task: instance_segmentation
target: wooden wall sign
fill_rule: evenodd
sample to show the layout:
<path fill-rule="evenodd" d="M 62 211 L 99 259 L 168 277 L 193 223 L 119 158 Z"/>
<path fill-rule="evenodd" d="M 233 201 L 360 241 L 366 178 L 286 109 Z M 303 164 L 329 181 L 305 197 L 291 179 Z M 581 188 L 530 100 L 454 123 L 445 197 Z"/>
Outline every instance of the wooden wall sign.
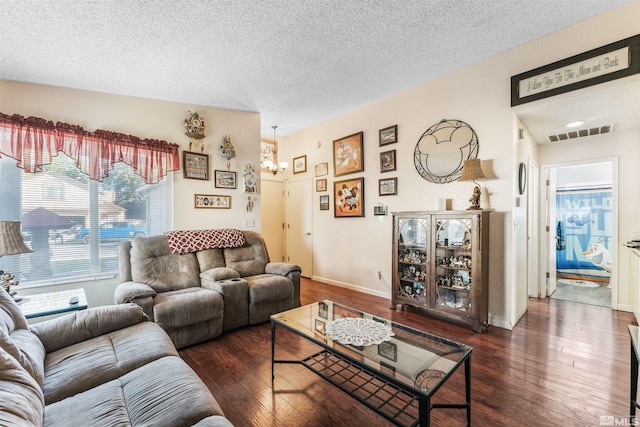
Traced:
<path fill-rule="evenodd" d="M 561 60 L 511 77 L 511 107 L 563 93 L 640 73 L 640 34 L 632 37 Z"/>

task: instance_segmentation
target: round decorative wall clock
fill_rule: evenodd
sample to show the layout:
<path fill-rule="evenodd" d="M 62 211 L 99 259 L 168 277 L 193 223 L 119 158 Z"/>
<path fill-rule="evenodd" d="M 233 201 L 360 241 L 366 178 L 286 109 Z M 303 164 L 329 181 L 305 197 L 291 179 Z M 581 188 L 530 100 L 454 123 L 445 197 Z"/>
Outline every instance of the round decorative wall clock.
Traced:
<path fill-rule="evenodd" d="M 479 147 L 478 139 L 474 130 L 466 123 L 460 120 L 448 120 L 444 119 L 425 130 L 414 149 L 414 164 L 417 171 L 425 180 L 439 184 L 449 183 L 457 180 L 461 176 L 464 161 L 477 158 Z"/>

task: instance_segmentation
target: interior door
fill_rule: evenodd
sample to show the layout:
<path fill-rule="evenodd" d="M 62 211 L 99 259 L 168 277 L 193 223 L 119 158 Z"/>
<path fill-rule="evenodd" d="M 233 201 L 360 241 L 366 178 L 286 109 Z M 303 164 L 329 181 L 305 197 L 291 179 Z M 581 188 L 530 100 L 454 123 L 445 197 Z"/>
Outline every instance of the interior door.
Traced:
<path fill-rule="evenodd" d="M 286 261 L 300 266 L 302 271 L 301 275 L 305 277 L 312 277 L 313 273 L 312 256 L 312 244 L 313 240 L 312 231 L 312 198 L 313 192 L 311 179 L 307 179 L 296 181 L 288 181 L 287 186 L 286 209 Z"/>
<path fill-rule="evenodd" d="M 564 243 L 564 237 L 562 231 L 558 229 L 557 220 L 556 192 L 557 180 L 557 172 L 556 168 L 547 168 L 547 217 L 548 253 L 547 276 L 547 289 L 546 296 L 551 296 L 556 288 L 556 257 L 557 245 Z"/>
<path fill-rule="evenodd" d="M 265 241 L 271 262 L 277 262 L 284 261 L 284 251 L 285 243 L 284 224 L 285 220 L 284 213 L 284 182 L 280 181 L 261 179 L 261 234 Z"/>

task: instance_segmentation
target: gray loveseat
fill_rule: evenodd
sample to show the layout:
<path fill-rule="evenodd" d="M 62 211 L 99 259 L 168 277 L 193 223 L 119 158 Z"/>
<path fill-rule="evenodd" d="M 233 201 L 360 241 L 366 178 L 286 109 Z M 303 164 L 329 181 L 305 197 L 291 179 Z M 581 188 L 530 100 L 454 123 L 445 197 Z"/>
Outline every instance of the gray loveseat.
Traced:
<path fill-rule="evenodd" d="M 241 233 L 244 243 L 239 247 L 228 247 L 199 250 L 181 254 L 173 253 L 166 234 L 120 242 L 118 250 L 119 271 L 121 283 L 116 288 L 114 298 L 117 304 L 132 302 L 142 307 L 147 316 L 167 332 L 178 349 L 217 337 L 223 332 L 242 326 L 261 323 L 269 320 L 269 315 L 300 306 L 300 267 L 294 264 L 270 261 L 264 241 L 257 232 L 233 230 Z"/>
<path fill-rule="evenodd" d="M 148 320 L 140 307 L 132 304 L 91 308 L 29 326 L 19 307 L 5 291 L 0 290 L 0 426 L 95 426 L 99 427 L 122 426 L 232 426 L 205 385 L 180 357 L 168 336 L 161 328 Z"/>

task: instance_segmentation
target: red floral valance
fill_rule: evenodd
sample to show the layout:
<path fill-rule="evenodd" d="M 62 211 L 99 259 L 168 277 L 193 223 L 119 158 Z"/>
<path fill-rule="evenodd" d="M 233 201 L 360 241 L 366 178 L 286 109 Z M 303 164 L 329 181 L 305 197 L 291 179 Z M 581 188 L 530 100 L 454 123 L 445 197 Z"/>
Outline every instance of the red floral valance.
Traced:
<path fill-rule="evenodd" d="M 92 179 L 102 181 L 117 162 L 123 162 L 131 166 L 137 174 L 144 178 L 147 183 L 156 183 L 166 176 L 168 172 L 180 169 L 178 145 L 159 140 L 138 138 L 134 136 L 103 130 L 89 132 L 78 126 L 60 122 L 54 123 L 41 118 L 33 117 L 25 118 L 17 114 L 11 116 L 0 113 L 0 152 L 17 160 L 17 166 L 31 173 L 42 171 L 43 166 L 52 163 L 52 158 L 62 152 L 74 160 L 78 168 Z"/>

